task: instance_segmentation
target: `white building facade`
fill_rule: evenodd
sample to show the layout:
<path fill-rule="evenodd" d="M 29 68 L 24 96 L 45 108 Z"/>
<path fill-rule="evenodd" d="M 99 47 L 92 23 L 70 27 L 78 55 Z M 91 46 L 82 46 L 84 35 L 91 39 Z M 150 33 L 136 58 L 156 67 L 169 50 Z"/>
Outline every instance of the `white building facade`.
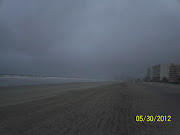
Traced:
<path fill-rule="evenodd" d="M 150 67 L 147 69 L 147 73 L 146 80 L 151 81 L 161 81 L 168 80 L 170 82 L 174 82 L 179 80 L 180 76 L 180 65 L 176 65 L 172 63 L 170 64 L 160 64 Z"/>

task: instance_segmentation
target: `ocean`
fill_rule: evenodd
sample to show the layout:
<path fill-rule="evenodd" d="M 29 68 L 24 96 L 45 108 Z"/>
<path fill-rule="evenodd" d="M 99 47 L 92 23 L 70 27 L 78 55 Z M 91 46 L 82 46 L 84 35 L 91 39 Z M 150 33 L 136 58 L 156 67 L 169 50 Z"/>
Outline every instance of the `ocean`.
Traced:
<path fill-rule="evenodd" d="M 93 79 L 76 78 L 71 78 L 55 77 L 51 77 L 35 76 L 26 76 L 10 75 L 1 75 L 0 78 L 0 86 L 13 86 L 28 85 L 32 85 L 49 84 L 55 84 L 66 83 L 83 82 L 94 82 L 97 80 Z"/>

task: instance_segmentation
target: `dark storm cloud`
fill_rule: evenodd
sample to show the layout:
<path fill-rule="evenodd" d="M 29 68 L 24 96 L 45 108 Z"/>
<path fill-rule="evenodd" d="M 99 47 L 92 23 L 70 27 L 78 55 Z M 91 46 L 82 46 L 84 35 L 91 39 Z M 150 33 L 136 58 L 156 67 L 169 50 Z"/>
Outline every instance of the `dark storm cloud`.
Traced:
<path fill-rule="evenodd" d="M 5 0 L 0 7 L 0 69 L 1 73 L 41 74 L 49 75 L 70 76 L 77 77 L 106 78 L 114 76 L 115 74 L 131 76 L 141 76 L 148 66 L 161 63 L 167 63 L 172 62 L 179 63 L 180 57 L 179 48 L 180 50 L 180 10 L 178 1 L 174 0 L 147 1 L 141 0 L 135 1 L 129 0 L 125 1 L 113 0 L 93 0 L 89 1 L 77 0 L 78 1 L 70 0 L 33 0 L 29 1 L 19 0 Z"/>

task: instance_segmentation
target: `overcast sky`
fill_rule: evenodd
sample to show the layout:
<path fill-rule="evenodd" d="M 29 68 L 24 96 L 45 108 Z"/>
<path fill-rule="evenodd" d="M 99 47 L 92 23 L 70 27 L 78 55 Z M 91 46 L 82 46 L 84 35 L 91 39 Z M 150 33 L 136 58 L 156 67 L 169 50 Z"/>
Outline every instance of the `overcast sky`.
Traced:
<path fill-rule="evenodd" d="M 111 78 L 116 74 L 124 76 L 136 77 L 144 75 L 147 67 L 160 63 L 165 64 L 172 62 L 180 65 L 180 3 L 176 0 L 5 0 L 0 3 L 0 73 L 34 74 L 43 75 L 71 77 L 102 78 Z"/>

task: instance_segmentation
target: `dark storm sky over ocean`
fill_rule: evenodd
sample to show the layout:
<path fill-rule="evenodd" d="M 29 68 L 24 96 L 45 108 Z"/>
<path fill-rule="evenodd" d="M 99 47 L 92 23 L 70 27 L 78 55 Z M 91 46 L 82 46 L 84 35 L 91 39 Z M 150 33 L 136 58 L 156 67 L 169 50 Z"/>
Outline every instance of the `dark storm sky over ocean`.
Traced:
<path fill-rule="evenodd" d="M 164 64 L 172 62 L 179 64 L 180 58 L 180 3 L 176 0 L 126 0 L 50 0 L 5 0 L 0 2 L 0 74 L 22 74 L 55 76 L 83 78 L 110 79 L 115 75 L 134 77 L 143 76 L 147 67 L 155 64 L 164 63 Z"/>

